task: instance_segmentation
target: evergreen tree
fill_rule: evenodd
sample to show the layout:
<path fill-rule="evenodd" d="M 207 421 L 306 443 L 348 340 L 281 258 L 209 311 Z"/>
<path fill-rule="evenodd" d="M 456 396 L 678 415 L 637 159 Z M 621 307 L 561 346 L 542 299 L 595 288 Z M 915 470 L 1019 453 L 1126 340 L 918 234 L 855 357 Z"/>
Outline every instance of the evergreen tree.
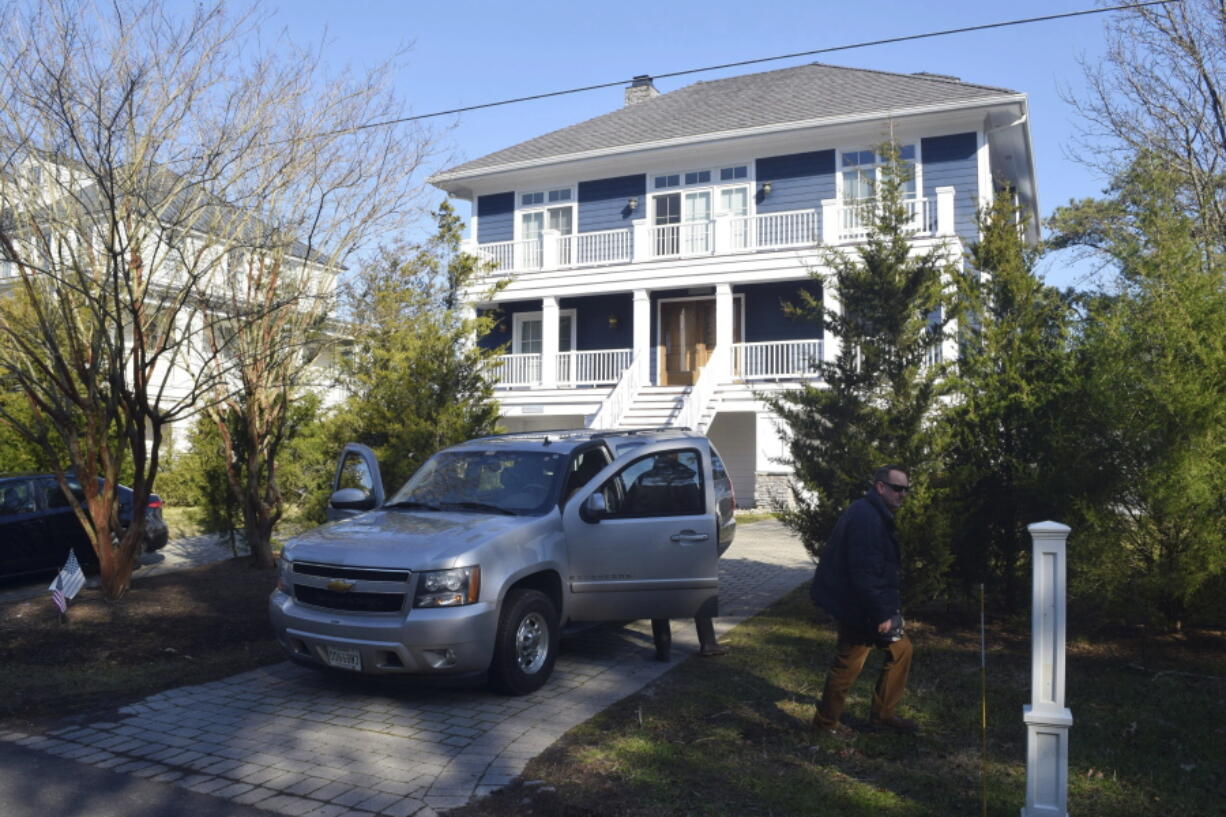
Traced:
<path fill-rule="evenodd" d="M 1116 180 L 1106 200 L 1077 202 L 1057 211 L 1052 222 L 1059 243 L 1093 247 L 1119 266 L 1115 290 L 1091 299 L 1081 354 L 1081 377 L 1085 384 L 1084 424 L 1078 446 L 1085 452 L 1081 499 L 1085 536 L 1079 537 L 1078 582 L 1114 599 L 1122 610 L 1154 616 L 1178 629 L 1190 611 L 1187 604 L 1203 583 L 1226 570 L 1226 336 L 1226 266 L 1217 237 L 1204 234 L 1198 212 L 1182 197 L 1182 181 L 1167 163 L 1143 154 Z"/>
<path fill-rule="evenodd" d="M 888 144 L 880 148 L 885 161 L 874 199 L 857 205 L 868 223 L 867 241 L 850 252 L 832 250 L 824 260 L 829 272 L 812 272 L 824 287 L 833 287 L 841 309 L 824 309 L 817 299 L 802 292 L 799 309 L 822 321 L 827 344 L 833 335 L 841 345 L 835 359 L 819 363 L 820 385 L 785 391 L 770 403 L 784 423 L 789 455 L 794 470 L 795 507 L 782 516 L 813 555 L 818 554 L 844 507 L 864 493 L 875 467 L 894 462 L 908 469 L 914 491 L 899 521 L 908 561 L 923 568 L 908 585 L 911 592 L 925 593 L 944 567 L 943 540 L 931 529 L 928 469 L 932 464 L 932 427 L 929 421 L 936 394 L 939 368 L 934 362 L 943 336 L 942 299 L 944 279 L 952 273 L 951 257 L 944 245 L 917 252 L 913 247 L 914 213 L 902 194 L 910 169 L 900 158 L 897 146 Z"/>
<path fill-rule="evenodd" d="M 478 347 L 472 338 L 488 330 L 492 318 L 467 316 L 464 306 L 465 295 L 485 270 L 477 258 L 459 251 L 463 223 L 445 200 L 437 211 L 438 232 L 422 245 L 383 252 L 377 262 L 362 269 L 346 300 L 356 328 L 354 347 L 346 365 L 346 382 L 351 394 L 333 422 L 335 441 L 354 440 L 371 446 L 379 456 L 385 486 L 394 491 L 425 459 L 442 447 L 494 431 L 499 409 L 493 399 L 492 363 L 496 352 Z"/>
<path fill-rule="evenodd" d="M 1059 508 L 1068 497 L 1061 443 L 1073 442 L 1062 436 L 1063 412 L 1072 389 L 1073 359 L 1069 342 L 1072 313 L 1069 304 L 1056 290 L 1043 284 L 1032 270 L 1038 253 L 1025 244 L 1021 216 L 1012 192 L 1004 189 L 979 216 L 980 239 L 969 248 L 967 268 L 955 278 L 955 312 L 959 325 L 959 359 L 950 372 L 951 397 L 942 415 L 948 431 L 942 504 L 949 516 L 955 572 L 966 589 L 979 582 L 987 583 L 990 598 L 1002 598 L 1007 609 L 1015 610 L 1023 600 L 1030 540 L 1025 526 L 1049 518 L 1068 518 Z"/>

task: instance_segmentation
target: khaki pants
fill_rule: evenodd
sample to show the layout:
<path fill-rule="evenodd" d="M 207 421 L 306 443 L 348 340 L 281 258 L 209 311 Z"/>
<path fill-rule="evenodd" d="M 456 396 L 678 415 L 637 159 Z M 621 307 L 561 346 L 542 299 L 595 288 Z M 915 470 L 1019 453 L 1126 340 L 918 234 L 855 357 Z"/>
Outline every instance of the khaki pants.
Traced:
<path fill-rule="evenodd" d="M 814 727 L 831 727 L 840 720 L 848 692 L 860 674 L 871 650 L 879 649 L 887 654 L 873 694 L 870 715 L 871 720 L 887 719 L 896 715 L 896 709 L 904 693 L 911 663 L 913 648 L 910 639 L 906 636 L 886 647 L 878 647 L 867 642 L 863 634 L 850 631 L 840 623 L 836 654 L 826 679 L 822 699 L 814 719 Z"/>

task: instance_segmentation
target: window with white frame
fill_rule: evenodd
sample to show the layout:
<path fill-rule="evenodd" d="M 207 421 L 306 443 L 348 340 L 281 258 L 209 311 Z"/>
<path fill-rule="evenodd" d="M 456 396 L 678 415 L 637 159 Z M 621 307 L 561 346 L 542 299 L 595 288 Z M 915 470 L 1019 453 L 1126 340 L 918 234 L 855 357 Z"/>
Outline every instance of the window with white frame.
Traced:
<path fill-rule="evenodd" d="M 842 199 L 847 200 L 868 199 L 875 197 L 875 188 L 880 179 L 884 168 L 888 163 L 888 157 L 872 149 L 865 148 L 841 151 L 841 171 Z M 900 191 L 904 198 L 914 198 L 918 189 L 918 164 L 916 160 L 916 146 L 912 144 L 899 146 L 899 158 L 905 178 L 901 180 Z"/>
<path fill-rule="evenodd" d="M 543 312 L 520 312 L 515 314 L 513 328 L 512 349 L 514 354 L 542 354 L 543 336 Z M 560 352 L 572 351 L 576 344 L 576 323 L 575 319 L 576 309 L 559 310 L 559 333 L 558 340 Z"/>
<path fill-rule="evenodd" d="M 573 194 L 571 188 L 560 188 L 544 191 L 539 191 L 520 193 L 520 207 L 528 207 L 572 201 Z"/>
<path fill-rule="evenodd" d="M 713 217 L 726 214 L 737 218 L 750 215 L 749 165 L 735 165 L 727 167 L 651 175 L 652 189 L 661 192 L 653 193 L 651 218 L 656 230 L 655 250 L 657 255 L 670 255 L 708 252 L 711 247 L 710 222 Z"/>
<path fill-rule="evenodd" d="M 571 188 L 560 188 L 549 190 L 520 193 L 519 228 L 519 241 L 540 242 L 546 230 L 552 230 L 563 236 L 568 236 L 574 233 L 574 215 L 573 192 Z M 566 252 L 568 244 L 559 248 L 562 253 Z"/>

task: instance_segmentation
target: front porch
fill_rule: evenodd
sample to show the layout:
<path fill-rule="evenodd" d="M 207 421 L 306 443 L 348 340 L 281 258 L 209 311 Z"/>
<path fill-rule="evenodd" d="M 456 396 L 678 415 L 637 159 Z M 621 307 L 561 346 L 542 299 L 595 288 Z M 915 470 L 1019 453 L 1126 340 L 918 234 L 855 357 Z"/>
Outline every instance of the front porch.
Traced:
<path fill-rule="evenodd" d="M 633 348 L 585 351 L 557 352 L 552 367 L 556 373 L 552 386 L 548 385 L 543 373 L 551 367 L 542 354 L 506 354 L 498 357 L 497 389 L 543 387 L 573 388 L 616 385 L 635 359 Z M 797 340 L 732 343 L 729 357 L 714 355 L 715 349 L 710 350 L 707 360 L 717 358 L 727 363 L 724 380 L 739 381 L 800 379 L 815 377 L 815 364 L 822 359 L 822 338 Z M 698 376 L 709 363 L 703 362 L 694 373 Z"/>
<path fill-rule="evenodd" d="M 499 304 L 496 329 L 480 341 L 488 347 L 506 346 L 510 351 L 497 359 L 497 396 L 509 415 L 532 413 L 557 414 L 559 410 L 542 404 L 542 398 L 569 406 L 568 417 L 581 408 L 584 426 L 606 428 L 643 424 L 644 416 L 668 418 L 663 424 L 705 429 L 713 420 L 718 389 L 731 385 L 752 386 L 814 380 L 819 362 L 837 353 L 837 343 L 823 338 L 821 326 L 814 321 L 788 318 L 779 303 L 799 300 L 802 289 L 819 302 L 823 295 L 817 282 L 808 279 L 655 291 L 648 290 L 570 298 L 551 297 Z M 668 403 L 656 412 L 647 410 L 652 401 Z"/>

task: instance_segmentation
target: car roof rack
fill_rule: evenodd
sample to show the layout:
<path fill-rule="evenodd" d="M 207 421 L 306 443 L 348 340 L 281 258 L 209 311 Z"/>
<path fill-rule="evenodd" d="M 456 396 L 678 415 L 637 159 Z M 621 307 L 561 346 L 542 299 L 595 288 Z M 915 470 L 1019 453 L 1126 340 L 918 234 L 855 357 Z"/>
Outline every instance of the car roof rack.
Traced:
<path fill-rule="evenodd" d="M 684 433 L 693 433 L 689 427 L 673 426 L 666 426 L 662 427 L 622 429 L 598 431 L 592 433 L 593 438 L 601 438 L 613 436 L 620 436 L 671 432 Z"/>
<path fill-rule="evenodd" d="M 590 437 L 593 432 L 589 429 L 582 429 L 571 428 L 567 429 L 552 429 L 508 432 L 482 436 L 464 442 L 473 443 L 487 441 L 544 438 L 565 439 L 579 437 Z"/>
<path fill-rule="evenodd" d="M 507 441 L 540 439 L 547 444 L 552 440 L 599 439 L 613 437 L 673 433 L 688 434 L 693 432 L 689 427 L 671 426 L 658 427 L 598 430 L 583 428 L 551 429 L 508 432 L 474 438 L 461 444 L 470 444 L 503 440 Z"/>

